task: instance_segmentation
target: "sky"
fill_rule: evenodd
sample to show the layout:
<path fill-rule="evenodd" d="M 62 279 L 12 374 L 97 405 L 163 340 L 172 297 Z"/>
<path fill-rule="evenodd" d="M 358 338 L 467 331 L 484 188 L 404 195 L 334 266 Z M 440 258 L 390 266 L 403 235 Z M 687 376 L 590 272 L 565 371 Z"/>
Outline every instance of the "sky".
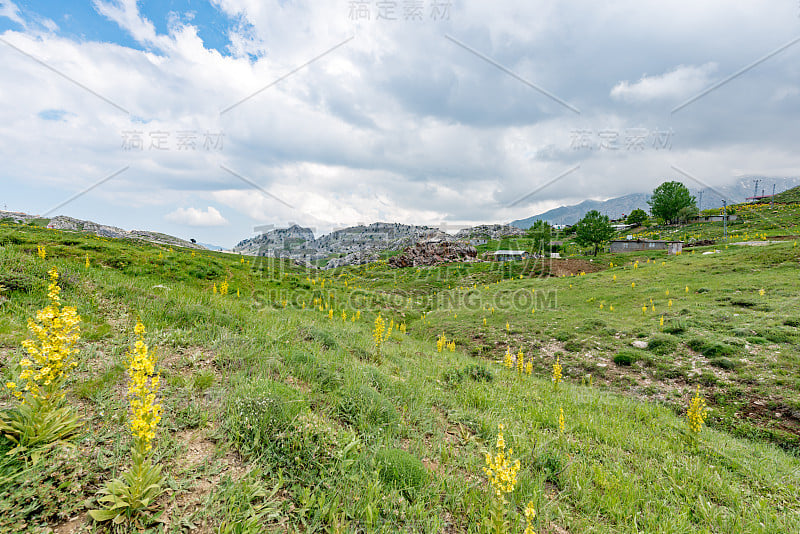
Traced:
<path fill-rule="evenodd" d="M 0 1 L 0 208 L 50 216 L 61 214 L 129 229 L 151 230 L 229 247 L 265 228 L 299 224 L 321 234 L 344 226 L 382 221 L 435 226 L 450 231 L 481 223 L 505 223 L 564 205 L 650 191 L 665 180 L 681 180 L 693 189 L 725 185 L 746 174 L 788 178 L 800 174 L 800 3 L 796 0 L 551 1 L 335 0 Z"/>

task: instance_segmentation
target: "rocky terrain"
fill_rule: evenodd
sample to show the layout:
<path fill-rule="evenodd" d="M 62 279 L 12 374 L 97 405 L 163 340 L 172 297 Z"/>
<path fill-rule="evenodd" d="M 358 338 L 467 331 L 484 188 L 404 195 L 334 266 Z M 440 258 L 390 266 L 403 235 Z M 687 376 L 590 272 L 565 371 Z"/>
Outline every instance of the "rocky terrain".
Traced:
<path fill-rule="evenodd" d="M 411 247 L 407 247 L 402 254 L 392 257 L 387 261 L 390 266 L 399 268 L 404 267 L 430 266 L 442 263 L 475 261 L 477 258 L 477 250 L 473 247 L 467 244 L 460 242 L 428 242 L 424 243 L 418 243 Z"/>
<path fill-rule="evenodd" d="M 288 258 L 307 264 L 321 260 L 329 260 L 323 267 L 328 268 L 367 263 L 378 260 L 380 251 L 402 249 L 420 242 L 431 241 L 452 241 L 453 237 L 433 227 L 378 222 L 366 226 L 360 225 L 334 231 L 316 239 L 310 229 L 294 225 L 288 228 L 272 230 L 255 237 L 244 240 L 234 247 L 234 252 L 249 255 Z"/>
<path fill-rule="evenodd" d="M 85 232 L 112 239 L 128 239 L 139 240 L 157 244 L 198 249 L 204 249 L 204 247 L 176 237 L 161 233 L 137 230 L 130 231 L 89 221 L 81 220 L 65 216 L 57 216 L 51 219 L 43 218 L 19 212 L 9 212 L 0 210 L 0 220 L 10 220 L 17 223 L 25 223 L 37 220 L 47 221 L 47 228 L 65 231 Z"/>
<path fill-rule="evenodd" d="M 496 224 L 492 225 L 481 225 L 469 228 L 463 229 L 456 233 L 456 239 L 499 239 L 508 236 L 521 236 L 525 234 L 524 230 L 514 226 Z"/>

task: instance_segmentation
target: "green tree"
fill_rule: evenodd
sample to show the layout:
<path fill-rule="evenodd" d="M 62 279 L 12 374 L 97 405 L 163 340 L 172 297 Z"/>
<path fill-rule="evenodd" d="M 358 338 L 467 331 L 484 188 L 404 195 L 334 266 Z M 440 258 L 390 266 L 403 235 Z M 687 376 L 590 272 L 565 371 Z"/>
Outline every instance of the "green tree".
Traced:
<path fill-rule="evenodd" d="M 537 220 L 527 231 L 527 236 L 533 240 L 532 253 L 542 253 L 545 251 L 549 250 L 550 242 L 551 240 L 552 228 L 548 222 L 541 220 Z"/>
<path fill-rule="evenodd" d="M 681 208 L 678 212 L 677 216 L 677 220 L 682 223 L 686 223 L 699 215 L 699 211 L 697 207 L 693 205 Z"/>
<path fill-rule="evenodd" d="M 632 224 L 636 226 L 640 226 L 645 223 L 649 219 L 648 214 L 644 210 L 637 208 L 632 211 L 628 216 L 626 220 L 626 224 Z"/>
<path fill-rule="evenodd" d="M 673 222 L 679 219 L 679 212 L 684 208 L 696 206 L 696 200 L 685 185 L 680 182 L 674 181 L 663 183 L 654 190 L 651 199 L 647 201 L 651 208 L 651 212 L 653 216 L 661 218 L 668 222 Z"/>
<path fill-rule="evenodd" d="M 597 255 L 599 246 L 609 240 L 614 235 L 614 231 L 610 223 L 608 216 L 602 215 L 596 210 L 590 210 L 576 225 L 576 235 L 575 239 L 578 244 L 582 246 L 594 245 L 594 250 L 593 254 Z"/>

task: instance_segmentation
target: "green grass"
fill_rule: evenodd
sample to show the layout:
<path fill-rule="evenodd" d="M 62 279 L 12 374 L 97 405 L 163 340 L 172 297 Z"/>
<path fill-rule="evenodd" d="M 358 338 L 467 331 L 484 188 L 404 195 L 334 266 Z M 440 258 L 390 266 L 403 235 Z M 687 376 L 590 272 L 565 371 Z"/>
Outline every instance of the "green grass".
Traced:
<path fill-rule="evenodd" d="M 516 488 L 508 497 L 512 526 L 521 532 L 523 504 L 533 500 L 537 510 L 536 531 L 586 532 L 795 532 L 800 530 L 796 413 L 800 413 L 796 273 L 800 252 L 791 242 L 759 248 L 731 246 L 714 255 L 690 254 L 670 258 L 658 253 L 596 258 L 597 272 L 559 278 L 540 277 L 533 265 L 480 263 L 394 270 L 381 263 L 318 273 L 266 258 L 243 263 L 238 256 L 174 249 L 4 223 L 0 229 L 0 274 L 24 277 L 29 284 L 4 291 L 0 310 L 0 375 L 8 381 L 20 356 L 28 318 L 46 303 L 46 269 L 55 264 L 62 274 L 62 301 L 79 309 L 85 334 L 68 396 L 86 423 L 76 450 L 30 470 L 7 459 L 0 462 L 0 475 L 12 490 L 0 494 L 0 531 L 33 532 L 60 525 L 91 508 L 102 482 L 120 473 L 129 459 L 124 366 L 137 317 L 147 326 L 146 340 L 158 359 L 164 415 L 155 444 L 155 459 L 164 465 L 171 494 L 164 497 L 164 532 L 183 532 L 192 525 L 211 532 L 355 531 L 481 532 L 491 496 L 482 468 L 500 423 L 521 467 Z M 687 435 L 683 413 L 697 385 L 711 408 L 710 425 L 696 440 Z M 534 361 L 533 376 L 520 376 L 500 363 L 507 348 Z M 371 326 L 378 311 L 397 326 L 377 356 Z M 549 377 L 557 355 L 564 367 L 564 383 L 555 391 Z M 435 340 L 443 332 L 456 341 L 457 351 L 436 353 Z M 212 294 L 212 285 L 228 278 L 229 295 Z M 38 243 L 47 246 L 47 260 L 35 257 Z M 565 433 L 558 432 L 558 410 L 565 414 Z M 0 404 L 13 404 L 4 390 Z M 404 322 L 408 335 L 396 330 Z"/>

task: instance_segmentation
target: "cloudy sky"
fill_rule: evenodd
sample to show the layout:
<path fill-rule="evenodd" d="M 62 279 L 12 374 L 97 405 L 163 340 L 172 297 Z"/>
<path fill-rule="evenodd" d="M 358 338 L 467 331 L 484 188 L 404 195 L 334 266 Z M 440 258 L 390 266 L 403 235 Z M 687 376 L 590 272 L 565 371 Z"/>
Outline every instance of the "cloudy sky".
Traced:
<path fill-rule="evenodd" d="M 553 2 L 408 0 L 310 0 L 0 1 L 0 208 L 43 214 L 64 214 L 132 229 L 149 229 L 227 246 L 252 235 L 257 225 L 300 223 L 321 232 L 362 222 L 391 221 L 456 228 L 467 223 L 507 222 L 565 204 L 648 191 L 666 179 L 680 179 L 691 186 L 726 184 L 741 175 L 798 176 L 800 165 L 800 4 L 795 0 L 674 0 L 670 2 L 627 0 Z"/>

